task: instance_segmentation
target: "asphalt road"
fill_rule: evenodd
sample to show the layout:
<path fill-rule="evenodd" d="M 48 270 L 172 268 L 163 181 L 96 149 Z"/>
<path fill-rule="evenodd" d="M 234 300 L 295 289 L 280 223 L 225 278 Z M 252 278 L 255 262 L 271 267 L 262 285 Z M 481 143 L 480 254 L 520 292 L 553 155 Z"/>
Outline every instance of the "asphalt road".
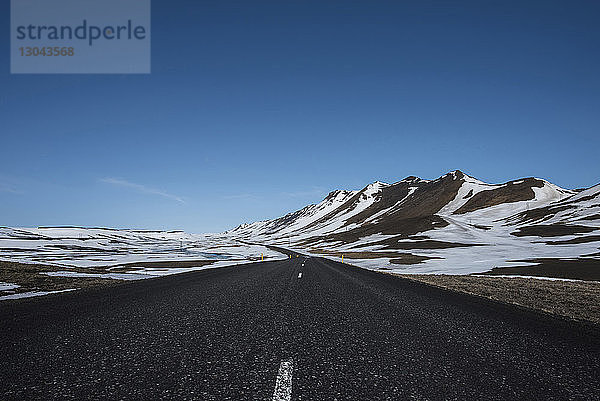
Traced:
<path fill-rule="evenodd" d="M 299 257 L 288 260 L 214 269 L 109 287 L 0 303 L 0 400 L 57 399 L 123 399 L 272 400 L 276 387 L 283 400 L 291 393 L 291 400 L 429 400 L 598 399 L 600 395 L 600 329 L 489 301 L 437 289 L 422 284 L 321 259 Z"/>

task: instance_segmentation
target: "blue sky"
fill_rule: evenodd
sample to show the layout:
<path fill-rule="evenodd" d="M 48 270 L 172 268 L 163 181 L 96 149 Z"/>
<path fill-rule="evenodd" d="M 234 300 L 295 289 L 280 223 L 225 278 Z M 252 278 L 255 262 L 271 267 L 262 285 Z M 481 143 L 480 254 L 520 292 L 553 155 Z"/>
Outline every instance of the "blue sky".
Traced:
<path fill-rule="evenodd" d="M 600 147 L 600 29 L 600 2 L 514 1 L 435 2 L 321 1 L 152 1 L 152 75 L 9 75 L 9 1 L 0 3 L 0 130 L 2 137 L 0 173 L 0 226 L 74 225 L 174 229 L 196 232 L 221 231 L 243 222 L 274 217 L 318 201 L 332 189 L 358 189 L 375 180 L 394 182 L 411 174 L 432 179 L 456 168 L 488 182 L 500 182 L 524 176 L 540 176 L 566 188 L 587 187 L 600 182 L 598 155 Z"/>

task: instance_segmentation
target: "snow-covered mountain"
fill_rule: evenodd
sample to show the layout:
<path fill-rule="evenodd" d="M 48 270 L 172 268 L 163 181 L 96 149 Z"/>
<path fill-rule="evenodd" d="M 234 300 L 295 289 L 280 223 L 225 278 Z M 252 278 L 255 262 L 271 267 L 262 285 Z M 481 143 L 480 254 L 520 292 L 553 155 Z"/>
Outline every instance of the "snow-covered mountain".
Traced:
<path fill-rule="evenodd" d="M 458 171 L 453 171 L 435 180 L 425 180 L 412 176 L 392 184 L 375 182 L 358 191 L 333 191 L 323 201 L 276 219 L 241 225 L 225 233 L 233 238 L 254 242 L 290 247 L 310 253 L 338 257 L 344 256 L 353 263 L 366 267 L 418 273 L 464 273 L 485 272 L 495 267 L 532 265 L 538 263 L 540 259 L 587 258 L 597 259 L 600 242 L 600 185 L 580 192 L 564 189 L 540 178 L 524 178 L 500 184 L 488 184 Z"/>

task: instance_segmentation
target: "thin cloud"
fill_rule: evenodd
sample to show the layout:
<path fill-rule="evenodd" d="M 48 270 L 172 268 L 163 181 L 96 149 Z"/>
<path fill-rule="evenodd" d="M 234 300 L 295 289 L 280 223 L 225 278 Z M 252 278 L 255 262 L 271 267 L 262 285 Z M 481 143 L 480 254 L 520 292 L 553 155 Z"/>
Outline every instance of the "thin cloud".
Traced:
<path fill-rule="evenodd" d="M 21 194 L 24 192 L 19 191 L 9 187 L 4 186 L 0 184 L 0 192 L 2 192 L 14 194 Z"/>
<path fill-rule="evenodd" d="M 8 193 L 13 194 L 23 194 L 23 192 L 19 190 L 15 189 L 15 187 L 9 183 L 8 183 L 4 181 L 0 178 L 0 192 Z"/>
<path fill-rule="evenodd" d="M 99 181 L 109 184 L 129 188 L 141 193 L 160 196 L 169 199 L 174 200 L 181 203 L 185 203 L 184 199 L 180 197 L 157 189 L 140 184 L 134 183 L 122 179 L 107 177 L 109 178 L 103 178 Z"/>

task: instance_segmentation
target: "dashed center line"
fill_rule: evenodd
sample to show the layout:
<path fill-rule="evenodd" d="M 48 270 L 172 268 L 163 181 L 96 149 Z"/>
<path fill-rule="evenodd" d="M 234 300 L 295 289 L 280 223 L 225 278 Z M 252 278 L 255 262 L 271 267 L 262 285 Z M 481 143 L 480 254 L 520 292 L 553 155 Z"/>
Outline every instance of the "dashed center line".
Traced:
<path fill-rule="evenodd" d="M 281 362 L 279 369 L 272 401 L 287 401 L 291 400 L 292 390 L 293 361 L 293 360 L 289 360 Z"/>
<path fill-rule="evenodd" d="M 302 277 L 302 272 L 299 272 L 298 277 L 298 279 L 301 279 Z"/>

